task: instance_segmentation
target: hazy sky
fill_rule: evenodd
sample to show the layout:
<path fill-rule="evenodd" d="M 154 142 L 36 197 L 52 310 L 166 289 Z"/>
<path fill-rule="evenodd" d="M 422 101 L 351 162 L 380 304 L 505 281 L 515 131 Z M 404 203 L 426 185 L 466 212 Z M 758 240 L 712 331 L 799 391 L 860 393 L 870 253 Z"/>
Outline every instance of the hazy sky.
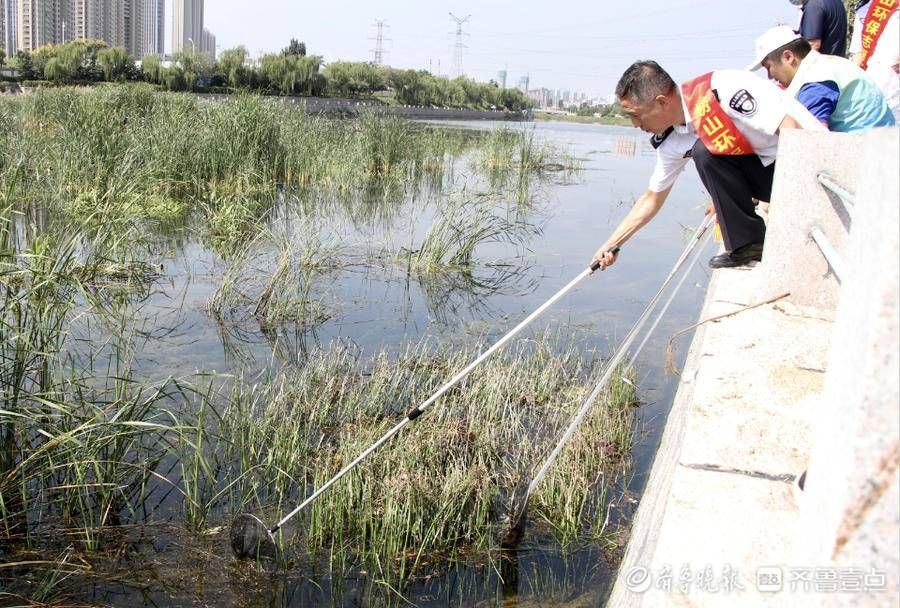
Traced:
<path fill-rule="evenodd" d="M 253 56 L 282 49 L 294 37 L 305 42 L 309 53 L 321 55 L 327 60 L 372 60 L 376 19 L 388 22 L 385 62 L 395 67 L 426 69 L 446 75 L 452 73 L 455 37 L 450 12 L 460 17 L 472 14 L 465 26 L 463 68 L 466 75 L 482 81 L 496 77 L 497 70 L 508 69 L 507 86 L 514 86 L 521 75 L 529 74 L 531 87 L 559 88 L 583 91 L 591 95 L 609 95 L 622 71 L 635 59 L 655 58 L 679 81 L 715 68 L 743 68 L 752 61 L 754 40 L 767 28 L 780 23 L 796 24 L 798 12 L 787 0 L 633 0 L 622 2 L 572 0 L 564 2 L 526 0 L 484 1 L 339 0 L 304 2 L 293 0 L 205 0 L 205 26 L 214 33 L 220 50 L 243 44 Z M 171 29 L 171 6 L 166 19 Z"/>

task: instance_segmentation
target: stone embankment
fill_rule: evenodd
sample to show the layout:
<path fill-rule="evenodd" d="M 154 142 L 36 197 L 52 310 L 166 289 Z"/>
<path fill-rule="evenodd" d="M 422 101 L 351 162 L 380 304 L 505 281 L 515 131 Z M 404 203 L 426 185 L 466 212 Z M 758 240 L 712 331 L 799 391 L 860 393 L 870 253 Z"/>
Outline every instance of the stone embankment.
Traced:
<path fill-rule="evenodd" d="M 862 135 L 792 132 L 782 135 L 763 263 L 749 269 L 718 270 L 714 275 L 699 320 L 722 317 L 702 324 L 694 335 L 681 381 L 608 606 L 895 606 L 900 595 L 900 246 L 899 129 L 884 129 Z M 802 491 L 795 481 L 806 470 Z"/>

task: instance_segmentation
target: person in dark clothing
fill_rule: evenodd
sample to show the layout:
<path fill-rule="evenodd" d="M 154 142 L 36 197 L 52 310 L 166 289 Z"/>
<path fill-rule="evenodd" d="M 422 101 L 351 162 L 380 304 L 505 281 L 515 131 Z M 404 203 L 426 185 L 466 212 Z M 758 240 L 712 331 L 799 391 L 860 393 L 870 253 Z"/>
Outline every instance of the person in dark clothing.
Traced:
<path fill-rule="evenodd" d="M 848 24 L 846 11 L 842 0 L 790 0 L 794 4 L 800 4 L 802 8 L 802 15 L 799 34 L 811 44 L 812 48 L 822 54 L 846 57 L 847 30 Z"/>

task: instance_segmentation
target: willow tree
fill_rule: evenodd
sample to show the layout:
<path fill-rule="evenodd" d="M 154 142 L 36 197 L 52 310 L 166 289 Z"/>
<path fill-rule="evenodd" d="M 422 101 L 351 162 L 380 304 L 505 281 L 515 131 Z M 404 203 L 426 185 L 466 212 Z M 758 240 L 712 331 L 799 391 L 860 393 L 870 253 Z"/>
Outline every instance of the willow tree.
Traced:
<path fill-rule="evenodd" d="M 319 71 L 323 59 L 318 56 L 279 55 L 271 54 L 262 57 L 260 68 L 263 75 L 273 88 L 284 95 L 301 94 L 311 95 L 316 92 L 321 86 L 322 77 Z"/>
<path fill-rule="evenodd" d="M 129 66 L 134 64 L 123 48 L 119 47 L 115 47 L 101 50 L 98 54 L 98 62 L 102 69 L 106 81 L 111 81 L 124 80 L 128 72 Z"/>
<path fill-rule="evenodd" d="M 244 46 L 239 46 L 232 49 L 228 49 L 222 52 L 218 59 L 218 72 L 222 74 L 230 87 L 237 88 L 247 81 L 245 64 L 248 52 Z"/>

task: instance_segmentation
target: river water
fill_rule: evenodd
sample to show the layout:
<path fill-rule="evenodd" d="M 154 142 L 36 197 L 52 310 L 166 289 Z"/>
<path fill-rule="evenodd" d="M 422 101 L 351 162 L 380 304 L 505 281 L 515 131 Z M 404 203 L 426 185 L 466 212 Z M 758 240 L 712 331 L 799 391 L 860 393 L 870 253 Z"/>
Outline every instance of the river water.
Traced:
<path fill-rule="evenodd" d="M 554 175 L 530 189 L 529 220 L 539 229 L 521 245 L 495 244 L 479 249 L 478 258 L 503 259 L 512 269 L 486 287 L 448 284 L 427 288 L 392 271 L 353 261 L 360 247 L 388 242 L 395 246 L 417 240 L 430 216 L 413 212 L 434 203 L 411 201 L 394 212 L 323 220 L 316 227 L 323 242 L 341 249 L 347 264 L 326 274 L 316 288 L 325 311 L 314 326 L 264 332 L 249 319 L 235 318 L 220 324 L 208 311 L 226 264 L 199 242 L 178 243 L 161 260 L 169 284 L 152 299 L 157 326 L 167 329 L 143 345 L 136 363 L 144 374 L 155 377 L 186 374 L 196 370 L 230 372 L 290 364 L 309 352 L 337 341 L 354 345 L 363 353 L 394 348 L 425 335 L 451 340 L 466 332 L 500 337 L 589 265 L 592 254 L 644 190 L 655 160 L 646 135 L 629 128 L 548 122 L 512 126 L 527 131 L 580 159 L 584 168 L 575 175 Z M 220 544 L 186 546 L 175 534 L 161 533 L 133 558 L 141 576 L 87 590 L 88 601 L 117 605 L 304 605 L 372 605 L 371 584 L 362 571 L 356 579 L 334 582 L 323 569 L 252 577 L 228 560 Z M 535 327 L 579 327 L 603 353 L 611 352 L 666 277 L 694 227 L 702 220 L 707 196 L 691 168 L 682 177 L 657 217 L 624 246 L 616 265 L 585 280 L 536 323 Z M 464 564 L 442 569 L 403 590 L 400 605 L 493 605 L 596 606 L 608 595 L 621 550 L 589 544 L 576 547 L 534 546 L 494 565 Z M 663 370 L 667 337 L 696 320 L 710 273 L 698 264 L 637 363 L 641 407 L 635 411 L 635 441 L 615 493 L 611 524 L 626 524 L 634 514 L 678 381 Z M 479 197 L 484 185 L 462 164 L 445 178 L 453 197 Z M 449 128 L 489 129 L 507 126 L 481 122 L 440 123 Z M 294 218 L 274 218 L 273 224 L 290 238 Z M 676 361 L 682 362 L 690 336 L 682 337 Z M 152 575 L 141 569 L 152 563 Z"/>

